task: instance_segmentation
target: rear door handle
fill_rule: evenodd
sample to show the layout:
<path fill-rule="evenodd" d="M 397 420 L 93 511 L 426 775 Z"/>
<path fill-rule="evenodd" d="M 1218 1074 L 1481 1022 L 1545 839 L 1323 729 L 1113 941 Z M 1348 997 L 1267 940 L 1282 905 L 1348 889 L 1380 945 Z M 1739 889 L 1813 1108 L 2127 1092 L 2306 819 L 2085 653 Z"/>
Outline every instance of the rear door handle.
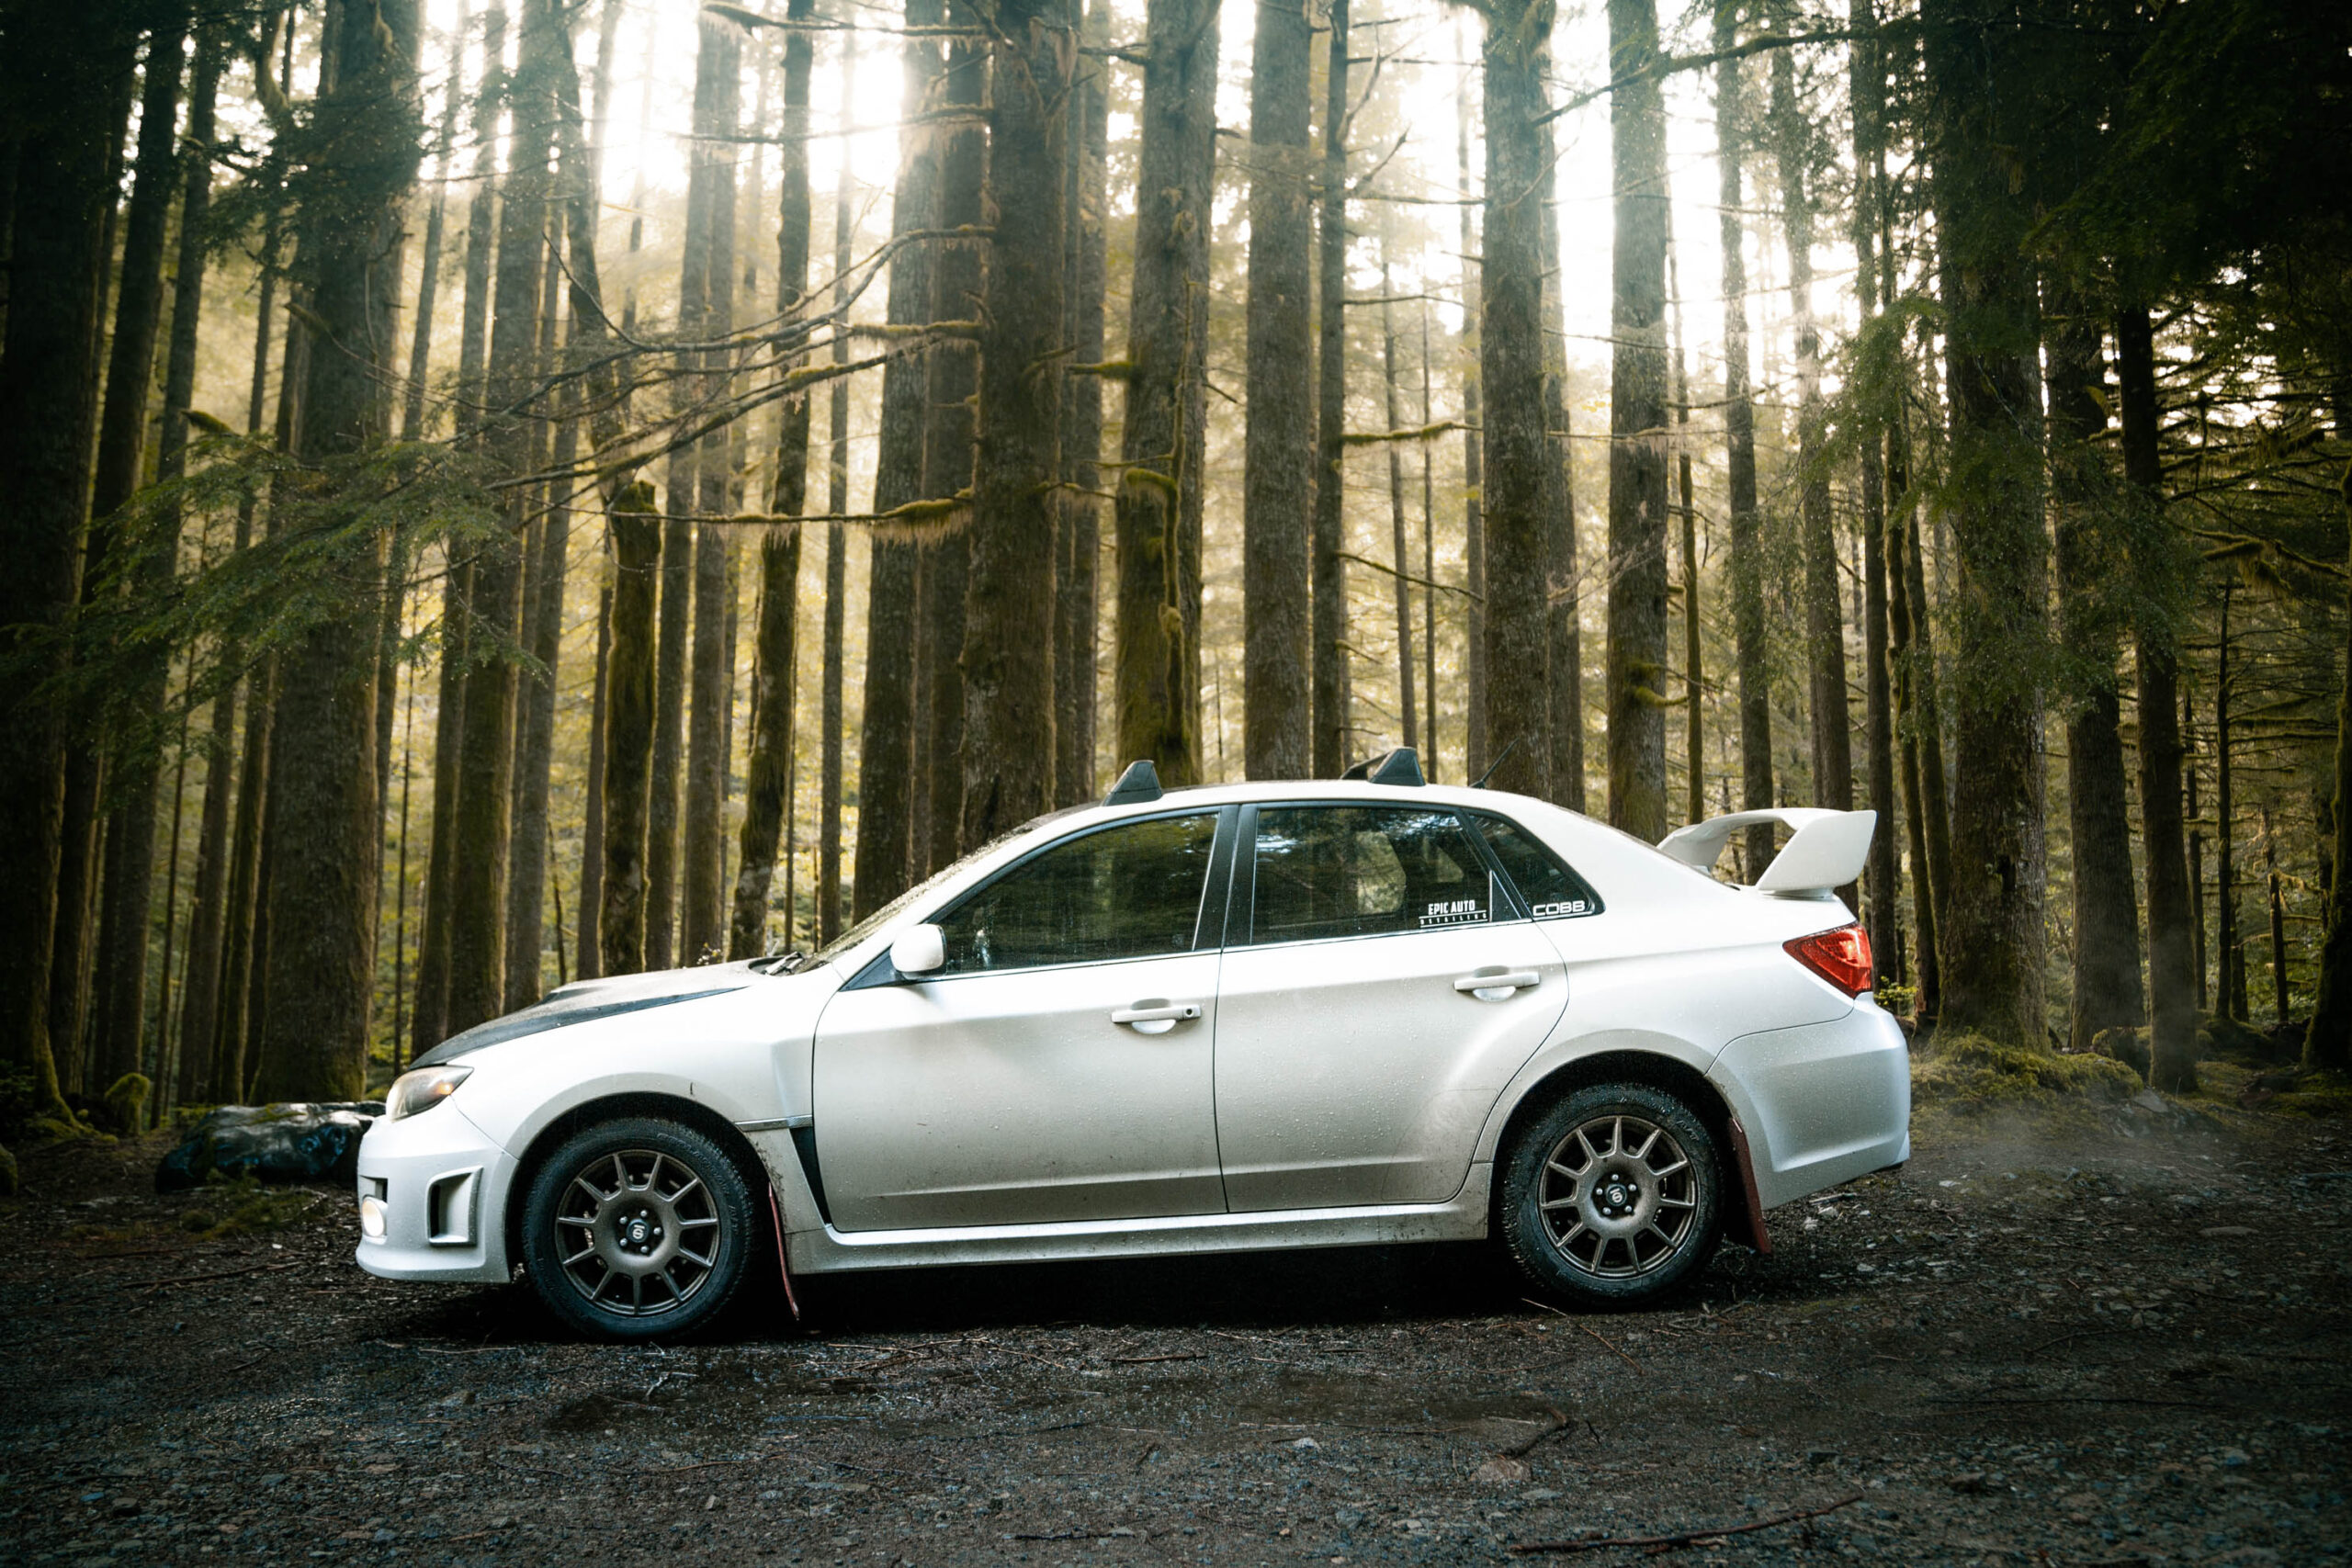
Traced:
<path fill-rule="evenodd" d="M 1180 1021 L 1197 1020 L 1203 1014 L 1200 1004 L 1151 1001 L 1114 1010 L 1110 1014 L 1111 1022 L 1131 1026 L 1139 1033 L 1157 1034 L 1168 1032 Z"/>
<path fill-rule="evenodd" d="M 1457 992 L 1470 993 L 1482 999 L 1502 999 L 1519 988 L 1532 988 L 1539 985 L 1541 976 L 1534 971 L 1519 970 L 1500 973 L 1470 975 L 1458 977 L 1452 984 Z"/>

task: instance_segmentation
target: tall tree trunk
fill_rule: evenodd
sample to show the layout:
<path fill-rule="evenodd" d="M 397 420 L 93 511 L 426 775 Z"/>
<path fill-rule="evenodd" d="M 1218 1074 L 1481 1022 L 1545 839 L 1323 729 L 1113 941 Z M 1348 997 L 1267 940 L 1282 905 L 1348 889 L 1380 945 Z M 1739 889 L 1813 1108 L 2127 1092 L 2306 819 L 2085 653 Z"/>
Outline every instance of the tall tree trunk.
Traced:
<path fill-rule="evenodd" d="M 930 713 L 923 740 L 927 793 L 925 874 L 943 868 L 959 856 L 963 821 L 964 655 L 970 538 L 968 528 L 953 523 L 940 531 L 922 558 L 924 682 Z M 989 55 L 978 42 L 957 39 L 949 44 L 940 96 L 940 227 L 950 231 L 982 228 L 988 144 L 982 112 L 989 78 Z M 924 467 L 926 494 L 935 499 L 967 496 L 974 482 L 974 409 L 977 378 L 971 340 L 959 334 L 932 345 L 930 356 Z M 973 322 L 980 313 L 981 251 L 976 243 L 945 243 L 934 255 L 933 321 Z M 958 3 L 948 9 L 950 26 L 975 26 L 971 10 Z"/>
<path fill-rule="evenodd" d="M 2222 584 L 2214 686 L 2216 909 L 2214 928 L 2215 1016 L 2243 1020 L 2246 1010 L 2243 982 L 2242 942 L 2238 930 L 2234 858 L 2234 801 L 2232 724 L 2231 617 L 2233 584 L 2225 578 Z"/>
<path fill-rule="evenodd" d="M 1867 864 L 1868 927 L 1873 949 L 1898 981 L 1903 977 L 1895 790 L 1893 696 L 1889 660 L 1889 591 L 1882 419 L 1877 409 L 1865 409 L 1860 434 L 1861 524 L 1864 547 L 1863 622 L 1866 791 L 1878 823 Z M 1856 37 L 1849 71 L 1853 148 L 1858 174 L 1850 231 L 1857 256 L 1856 289 L 1865 330 L 1872 328 L 1882 305 L 1877 244 L 1883 181 L 1883 66 L 1871 0 L 1852 0 L 1849 17 Z"/>
<path fill-rule="evenodd" d="M 1543 271 L 1544 204 L 1553 184 L 1541 124 L 1553 7 L 1546 0 L 1524 0 L 1488 13 L 1483 46 L 1487 164 L 1484 241 L 1480 262 L 1481 386 L 1485 410 L 1484 479 L 1486 726 L 1497 788 L 1546 795 L 1551 750 L 1545 509 L 1548 485 Z"/>
<path fill-rule="evenodd" d="M 1062 172 L 1077 38 L 1059 0 L 999 0 L 993 20 L 986 212 L 993 231 L 984 268 L 964 658 L 963 840 L 976 846 L 1050 808 L 1053 801 L 1053 569 L 1057 537 L 1062 376 L 1055 373 L 1062 346 L 1065 222 Z"/>
<path fill-rule="evenodd" d="M 1397 714 L 1403 745 L 1420 750 L 1415 677 L 1410 587 L 1413 571 L 1408 549 L 1401 444 L 1393 434 L 1404 427 L 1398 388 L 1393 303 L 1393 281 L 1385 231 L 1382 237 L 1381 310 L 1384 400 L 1386 428 L 1393 435 L 1384 445 L 1387 460 L 1392 531 L 1392 579 L 1398 695 Z"/>
<path fill-rule="evenodd" d="M 128 71 L 134 39 L 115 17 L 37 7 L 12 17 L 11 46 L 0 66 L 17 104 L 38 107 L 19 123 L 5 345 L 0 348 L 0 492 L 11 497 L 10 522 L 0 540 L 0 626 L 60 629 L 74 613 L 96 409 L 80 390 L 94 384 L 97 332 L 96 278 L 107 260 L 102 242 L 111 197 L 107 176 L 115 73 Z M 38 1110 L 67 1121 L 49 1026 L 51 987 L 72 977 L 52 968 L 63 822 L 62 725 L 53 705 L 21 695 L 36 682 L 19 679 L 0 700 L 10 742 L 0 750 L 0 1051 L 32 1076 Z M 25 673 L 37 677 L 59 672 L 53 654 Z"/>
<path fill-rule="evenodd" d="M 1476 782 L 1485 775 L 1490 755 L 1487 724 L 1486 602 L 1482 389 L 1480 381 L 1483 355 L 1483 283 L 1469 153 L 1473 97 L 1464 81 L 1457 94 L 1457 186 L 1462 276 L 1460 287 L 1463 321 L 1460 352 L 1464 481 L 1463 505 L 1465 611 L 1464 624 L 1465 782 Z"/>
<path fill-rule="evenodd" d="M 507 900 L 505 1009 L 512 1011 L 539 999 L 546 944 L 542 917 L 549 868 L 549 805 L 557 685 L 564 615 L 564 598 L 570 545 L 571 507 L 559 491 L 541 520 L 531 617 L 524 628 L 529 651 L 537 666 L 517 694 L 518 720 L 515 801 Z"/>
<path fill-rule="evenodd" d="M 1765 809 L 1776 804 L 1771 731 L 1770 659 L 1763 583 L 1766 566 L 1758 498 L 1747 292 L 1744 163 L 1752 144 L 1743 67 L 1730 53 L 1736 45 L 1740 0 L 1714 0 L 1713 41 L 1719 57 L 1715 73 L 1720 241 L 1724 318 L 1726 482 L 1736 693 L 1740 721 L 1743 810 Z M 1744 837 L 1744 874 L 1752 881 L 1774 855 L 1774 833 L 1769 823 L 1750 827 Z"/>
<path fill-rule="evenodd" d="M 839 523 L 828 525 L 820 698 L 820 817 L 817 921 L 818 942 L 829 944 L 842 928 L 842 825 L 843 778 L 843 692 L 848 534 Z M 830 388 L 827 511 L 837 517 L 848 513 L 850 504 L 849 421 L 848 333 L 835 331 L 831 354 L 836 375 Z M 833 310 L 845 321 L 849 306 L 848 276 L 852 262 L 851 167 L 846 156 L 838 164 L 834 208 Z M 856 60 L 855 34 L 844 39 L 840 129 L 846 134 L 851 129 Z"/>
<path fill-rule="evenodd" d="M 584 771 L 582 830 L 577 900 L 578 913 L 573 964 L 578 979 L 598 978 L 602 972 L 600 923 L 603 903 L 604 840 L 606 813 L 605 785 L 607 768 L 606 734 L 612 645 L 612 615 L 615 590 L 608 542 L 602 582 L 598 590 L 597 633 L 591 701 L 590 728 Z"/>
<path fill-rule="evenodd" d="M 1679 595 L 1682 614 L 1683 702 L 1686 707 L 1686 820 L 1702 821 L 1706 812 L 1703 717 L 1698 539 L 1690 425 L 1690 404 L 1678 245 L 1669 202 L 1667 240 L 1667 266 L 1676 468 L 1675 511 L 1682 570 Z"/>
<path fill-rule="evenodd" d="M 1558 213 L 1550 171 L 1557 166 L 1554 123 L 1547 118 L 1542 126 L 1543 168 L 1547 171 L 1540 185 L 1543 254 L 1542 324 L 1544 383 L 1544 610 L 1549 672 L 1549 757 L 1546 771 L 1550 799 L 1567 809 L 1582 812 L 1586 807 L 1580 591 L 1577 524 L 1570 458 L 1571 422 L 1566 389 L 1567 367 L 1560 282 Z"/>
<path fill-rule="evenodd" d="M 432 795 L 432 847 L 427 863 L 412 1030 L 412 1053 L 420 1055 L 453 1032 L 448 1025 L 451 924 L 458 869 L 458 810 L 462 789 L 465 702 L 471 670 L 474 550 L 445 544 L 445 570 Z M 499 110 L 508 90 L 503 63 L 507 16 L 502 0 L 492 0 L 484 12 L 481 67 L 469 123 L 477 152 L 468 216 L 458 378 L 458 417 L 461 428 L 479 433 L 485 402 L 484 378 L 498 209 L 495 173 Z"/>
<path fill-rule="evenodd" d="M 502 536 L 483 546 L 473 565 L 471 590 L 474 622 L 491 650 L 474 662 L 467 680 L 455 832 L 447 1028 L 455 1033 L 506 1010 L 506 909 L 512 844 L 518 670 L 505 649 L 520 640 L 527 490 L 514 489 L 502 498 Z M 513 130 L 500 228 L 487 384 L 485 449 L 494 467 L 512 475 L 526 471 L 533 447 L 533 421 L 518 412 L 534 389 L 549 183 L 553 54 L 568 43 L 551 0 L 526 0 L 517 63 L 508 92 Z"/>
<path fill-rule="evenodd" d="M 801 529 L 796 522 L 779 522 L 768 527 L 761 543 L 761 581 L 744 806 L 729 921 L 729 957 L 754 958 L 767 953 L 770 896 L 779 845 L 789 816 Z M 808 138 L 813 44 L 806 28 L 788 32 L 785 45 L 778 222 L 777 314 L 790 321 L 806 316 L 811 231 Z M 770 512 L 778 518 L 796 518 L 805 511 L 809 424 L 808 402 L 803 397 L 786 401 L 780 412 Z M 791 0 L 786 20 L 806 24 L 814 13 L 810 0 Z M 786 902 L 785 937 L 789 945 L 792 915 Z"/>
<path fill-rule="evenodd" d="M 1082 804 L 1094 796 L 1099 627 L 1100 469 L 1104 393 L 1101 377 L 1079 374 L 1066 384 L 1061 463 L 1068 489 L 1061 522 L 1057 615 L 1057 800 L 1063 805 Z M 1080 118 L 1069 138 L 1066 264 L 1065 334 L 1073 365 L 1098 365 L 1105 355 L 1108 251 L 1105 223 L 1108 100 L 1107 60 L 1099 54 L 1081 55 L 1074 101 Z M 1099 0 L 1087 10 L 1083 30 L 1089 51 L 1107 50 L 1110 27 L 1108 0 Z M 861 761 L 861 817 L 865 810 Z"/>
<path fill-rule="evenodd" d="M 107 573 L 127 564 L 131 592 L 142 597 L 165 591 L 176 569 L 177 530 L 168 528 L 131 562 L 118 560 L 125 546 L 113 517 L 140 486 L 161 321 L 170 206 L 183 181 L 175 134 L 188 13 L 175 4 L 150 34 L 142 81 L 136 173 L 125 217 L 116 311 L 92 488 L 92 569 Z M 141 1066 L 160 753 L 138 745 L 113 761 L 106 812 L 107 851 L 99 892 L 94 1027 L 100 1088 Z M 169 650 L 144 650 L 127 680 L 127 711 L 137 716 L 164 706 Z"/>
<path fill-rule="evenodd" d="M 1311 749 L 1309 532 L 1316 485 L 1311 300 L 1313 283 L 1309 195 L 1315 175 L 1310 145 L 1312 27 L 1306 6 L 1269 5 L 1257 6 L 1250 87 L 1248 301 L 1243 515 L 1244 770 L 1252 780 L 1307 776 Z"/>
<path fill-rule="evenodd" d="M 2342 1071 L 2352 1065 L 2352 630 L 2348 630 L 2345 675 L 2339 685 L 2332 803 L 2332 841 L 2323 846 L 2334 874 L 2325 877 L 2322 903 L 2322 935 L 2313 1011 L 2306 1029 L 2302 1062 L 2307 1067 Z M 2335 434 L 2340 441 L 2346 436 L 2340 400 Z M 2347 511 L 2352 511 L 2352 495 L 2346 495 Z"/>
<path fill-rule="evenodd" d="M 1140 127 L 1137 213 L 1127 350 L 1121 472 L 1114 517 L 1118 573 L 1114 682 L 1117 757 L 1151 760 L 1168 785 L 1200 783 L 1195 651 L 1188 646 L 1188 628 L 1197 625 L 1198 571 L 1190 541 L 1200 513 L 1204 461 L 1210 234 L 1215 171 L 1215 100 L 1220 36 L 1215 0 L 1156 0 L 1149 9 Z"/>
<path fill-rule="evenodd" d="M 364 1092 L 382 833 L 375 761 L 376 627 L 372 615 L 332 618 L 310 631 L 282 662 L 276 724 L 305 743 L 300 763 L 275 769 L 266 837 L 267 935 L 257 1089 L 268 1099 L 357 1099 Z M 324 140 L 317 169 L 337 171 L 333 191 L 300 192 L 304 230 L 298 264 L 316 320 L 306 331 L 324 338 L 306 358 L 295 457 L 313 466 L 363 453 L 390 438 L 395 311 L 401 275 L 401 223 L 419 165 L 423 119 L 413 89 L 418 26 L 411 0 L 382 0 L 368 12 L 344 6 L 330 18 L 334 81 L 315 100 L 313 132 Z M 350 557 L 359 604 L 372 605 L 379 543 Z M 308 528 L 348 527 L 332 505 Z"/>
<path fill-rule="evenodd" d="M 2036 295 L 2023 244 L 2033 209 L 2012 184 L 2004 157 L 2031 140 L 1999 85 L 2017 79 L 2037 36 L 2019 27 L 2004 0 L 1928 0 L 1924 10 L 1930 133 L 1938 149 L 1933 178 L 1949 366 L 1952 538 L 1961 571 L 1952 646 L 1957 775 L 1969 783 L 1955 803 L 1951 829 L 1954 874 L 1941 924 L 1943 1022 L 2026 1047 L 2047 1042 L 2043 988 L 2044 809 L 2039 651 L 2048 640 Z"/>
<path fill-rule="evenodd" d="M 1781 188 L 1799 397 L 1797 453 L 1800 537 L 1803 555 L 1814 803 L 1840 811 L 1852 807 L 1851 739 L 1836 537 L 1833 531 L 1826 411 L 1820 383 L 1820 328 L 1813 309 L 1813 203 L 1810 191 L 1812 129 L 1795 99 L 1793 50 L 1771 51 L 1770 115 Z M 1795 30 L 1791 0 L 1773 0 L 1773 18 L 1781 32 Z"/>
<path fill-rule="evenodd" d="M 2177 1093 L 2195 1083 L 2197 1031 L 2190 891 L 2184 843 L 2182 764 L 2177 658 L 2167 623 L 2143 616 L 2133 635 L 2139 723 L 2139 784 L 2147 887 L 2148 1020 L 2151 1026 L 2151 1082 Z M 2124 478 L 2143 506 L 2159 514 L 2165 503 L 2159 446 L 2160 423 L 2151 321 L 2145 309 L 2127 308 L 2116 316 L 2116 355 Z"/>
<path fill-rule="evenodd" d="M 180 1048 L 175 1089 L 179 1103 L 196 1103 L 207 1098 L 219 963 L 237 689 L 232 682 L 219 689 L 212 699 L 204 794 L 198 815 L 196 874 L 188 912 L 187 957 L 177 1021 Z M 220 28 L 200 32 L 190 91 L 187 136 L 190 152 L 185 177 L 174 306 L 158 458 L 159 479 L 174 479 L 185 474 L 187 412 L 193 402 L 205 268 L 204 238 L 210 203 L 216 99 L 228 41 Z M 233 543 L 237 551 L 246 547 L 248 525 L 241 519 Z"/>
<path fill-rule="evenodd" d="M 1319 192 L 1316 484 L 1310 537 L 1311 765 L 1313 776 L 1335 777 L 1347 767 L 1352 737 L 1346 637 L 1348 617 L 1344 501 L 1346 369 L 1345 315 L 1348 152 L 1347 147 L 1350 0 L 1329 0 L 1324 136 Z"/>
<path fill-rule="evenodd" d="M 655 715 L 656 606 L 662 535 L 650 482 L 640 479 L 630 485 L 610 509 L 615 554 L 611 649 L 608 660 L 604 749 L 606 760 L 601 916 L 598 923 L 601 969 L 608 976 L 637 973 L 645 967 L 646 836 L 651 778 L 650 761 Z"/>
<path fill-rule="evenodd" d="M 1656 0 L 1609 0 L 1611 73 L 1645 73 L 1612 94 L 1611 114 L 1615 196 L 1611 417 L 1607 704 L 1611 824 L 1653 842 L 1666 832 L 1668 808 L 1665 763 L 1668 484 L 1665 442 L 1668 378 L 1665 337 L 1665 119 L 1657 78 L 1647 72 L 1658 51 Z"/>
<path fill-rule="evenodd" d="M 2176 684 L 2180 702 L 2177 728 L 2183 739 L 2183 769 L 2188 828 L 2186 847 L 2189 896 L 2195 1007 L 2199 1013 L 2206 1011 L 2212 999 L 2208 991 L 2208 931 L 2206 922 L 2202 816 L 2199 796 L 2199 774 L 2188 756 L 2193 749 L 2194 723 L 2193 698 L 2188 682 L 2176 676 Z"/>
<path fill-rule="evenodd" d="M 720 881 L 723 835 L 722 801 L 726 767 L 724 735 L 729 648 L 725 640 L 729 530 L 707 523 L 697 528 L 692 561 L 694 592 L 684 813 L 679 874 L 679 963 L 695 964 L 717 955 L 725 946 Z M 736 205 L 731 142 L 740 120 L 741 29 L 731 21 L 703 12 L 696 96 L 702 193 L 699 254 L 690 238 L 681 291 L 681 325 L 693 335 L 716 340 L 732 331 Z M 728 432 L 717 429 L 703 438 L 693 468 L 698 492 L 694 510 L 707 517 L 729 511 Z M 707 354 L 699 395 L 704 408 L 718 407 L 728 392 L 727 354 Z"/>
<path fill-rule="evenodd" d="M 858 920 L 892 900 L 914 881 L 916 667 L 920 547 L 913 539 L 877 530 L 869 566 L 867 649 L 860 750 L 860 806 L 852 912 Z M 939 156 L 933 129 L 916 122 L 930 107 L 940 73 L 940 47 L 935 39 L 916 36 L 902 43 L 899 162 L 892 213 L 895 242 L 888 287 L 888 321 L 901 331 L 930 320 L 933 245 L 906 243 L 905 236 L 935 226 L 938 216 Z M 876 513 L 886 513 L 923 497 L 922 458 L 927 370 L 921 353 L 900 353 L 884 367 L 874 502 Z M 938 27 L 944 10 L 935 0 L 912 0 L 904 17 L 910 30 Z"/>
<path fill-rule="evenodd" d="M 1427 716 L 1422 729 L 1425 775 L 1432 784 L 1440 782 L 1440 732 L 1436 642 L 1438 592 L 1435 561 L 1435 516 L 1432 443 L 1426 438 L 1419 444 L 1421 485 L 1423 688 Z M 1430 355 L 1428 300 L 1425 296 L 1419 306 L 1420 426 L 1426 430 L 1437 423 L 1433 394 L 1433 371 Z"/>
<path fill-rule="evenodd" d="M 430 355 L 445 234 L 447 191 L 456 155 L 456 131 L 463 82 L 463 53 L 470 19 L 470 0 L 459 0 L 456 25 L 447 36 L 448 62 L 443 108 L 436 137 L 436 178 L 430 201 L 423 245 L 400 435 L 403 443 L 423 439 L 426 427 L 426 397 L 429 384 Z M 487 88 L 490 73 L 487 67 L 478 91 Z"/>
<path fill-rule="evenodd" d="M 2103 517 L 2107 476 L 2098 445 L 2106 437 L 2100 329 L 2078 294 L 2053 288 L 2045 320 L 2045 358 L 2049 374 L 2050 459 L 2055 532 L 2059 634 L 2072 671 L 2088 687 L 2071 693 L 2065 715 L 2074 903 L 2070 1048 L 2085 1052 L 2105 1029 L 2136 1027 L 2145 1014 L 2116 667 L 2119 630 L 2111 585 L 2126 570 L 2111 527 Z"/>

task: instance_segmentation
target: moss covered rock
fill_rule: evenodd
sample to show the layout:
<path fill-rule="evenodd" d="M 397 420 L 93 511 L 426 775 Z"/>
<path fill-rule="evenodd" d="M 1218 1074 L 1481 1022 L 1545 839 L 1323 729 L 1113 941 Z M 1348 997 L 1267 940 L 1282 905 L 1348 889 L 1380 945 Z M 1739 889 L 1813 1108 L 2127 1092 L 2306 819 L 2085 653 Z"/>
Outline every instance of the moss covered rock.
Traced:
<path fill-rule="evenodd" d="M 107 1130 L 121 1135 L 136 1134 L 145 1130 L 147 1103 L 152 1090 L 151 1081 L 141 1073 L 126 1073 L 107 1089 L 103 1101 Z"/>
<path fill-rule="evenodd" d="M 2008 1106 L 2045 1106 L 2070 1100 L 2099 1105 L 2120 1104 L 2143 1089 L 2143 1079 L 2132 1068 L 2107 1055 L 2068 1055 L 2005 1044 L 1974 1033 L 1938 1033 L 1931 1053 L 1914 1062 L 1914 1093 L 1918 1103 L 1963 1112 Z"/>

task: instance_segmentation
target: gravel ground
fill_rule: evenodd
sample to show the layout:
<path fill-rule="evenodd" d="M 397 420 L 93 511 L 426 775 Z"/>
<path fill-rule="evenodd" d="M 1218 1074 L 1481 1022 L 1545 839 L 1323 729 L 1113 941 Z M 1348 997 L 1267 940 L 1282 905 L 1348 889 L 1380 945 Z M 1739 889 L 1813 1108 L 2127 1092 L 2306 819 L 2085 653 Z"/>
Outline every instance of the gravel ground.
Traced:
<path fill-rule="evenodd" d="M 1696 1289 L 1649 1310 L 1568 1316 L 1531 1306 L 1485 1248 L 1417 1247 L 870 1277 L 820 1289 L 821 1327 L 796 1329 L 770 1288 L 718 1338 L 669 1348 L 611 1348 L 561 1338 L 523 1287 L 387 1286 L 355 1269 L 347 1193 L 302 1190 L 252 1202 L 223 1229 L 220 1194 L 157 1199 L 147 1181 L 161 1144 L 92 1145 L 28 1156 L 25 1195 L 1 1209 L 0 1561 L 132 1563 L 226 1557 L 417 1563 L 775 1560 L 846 1565 L 1506 1562 L 1532 1543 L 1699 1532 L 1682 1563 L 2303 1563 L 2341 1559 L 2352 1532 L 2346 1495 L 2352 1153 L 2312 1123 L 2252 1118 L 2229 1129 L 2133 1139 L 2081 1133 L 2064 1145 L 1927 1133 L 1910 1167 L 1775 1213 L 1770 1258 L 1728 1247 Z M 1792 1512 L 1843 1504 L 1808 1521 L 1711 1537 Z M 1645 1551 L 1623 1545 L 1567 1560 L 1627 1564 Z"/>

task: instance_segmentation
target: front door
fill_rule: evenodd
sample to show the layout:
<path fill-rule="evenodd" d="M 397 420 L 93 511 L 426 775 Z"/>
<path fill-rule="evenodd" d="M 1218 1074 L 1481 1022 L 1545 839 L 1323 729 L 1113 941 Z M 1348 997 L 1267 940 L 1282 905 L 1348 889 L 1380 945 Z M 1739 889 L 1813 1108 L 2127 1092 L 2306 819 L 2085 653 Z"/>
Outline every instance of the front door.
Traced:
<path fill-rule="evenodd" d="M 1225 899 L 1207 899 L 1219 822 L 1238 820 L 1232 810 L 1181 813 L 1120 823 L 1066 838 L 1019 862 L 940 915 L 948 963 L 938 975 L 842 990 L 820 1017 L 815 1043 L 814 1137 L 833 1224 L 845 1231 L 1121 1219 L 1222 1212 L 1213 1088 L 1216 985 Z"/>
<path fill-rule="evenodd" d="M 1519 912 L 1458 813 L 1408 805 L 1306 804 L 1262 807 L 1245 814 L 1243 856 L 1236 867 L 1235 921 L 1220 977 L 1216 1100 L 1227 1194 L 1233 1212 L 1442 1201 L 1460 1190 L 1476 1136 L 1498 1095 L 1564 1013 L 1565 967 L 1550 942 Z"/>

